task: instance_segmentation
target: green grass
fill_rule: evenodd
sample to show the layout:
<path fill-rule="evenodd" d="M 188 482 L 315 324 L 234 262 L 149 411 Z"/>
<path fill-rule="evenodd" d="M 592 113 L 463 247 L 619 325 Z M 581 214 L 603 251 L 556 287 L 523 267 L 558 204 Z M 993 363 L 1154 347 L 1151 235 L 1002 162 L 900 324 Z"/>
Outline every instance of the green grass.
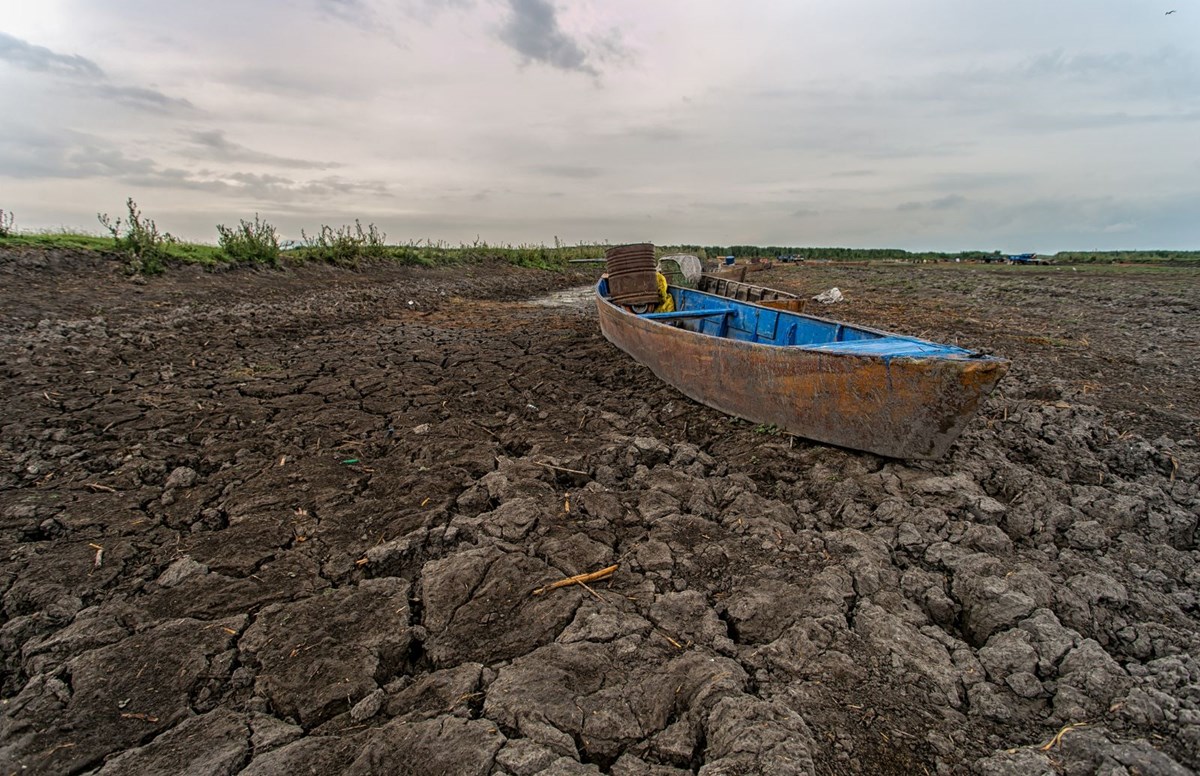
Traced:
<path fill-rule="evenodd" d="M 114 238 L 111 237 L 69 232 L 47 232 L 45 233 L 23 233 L 0 239 L 0 247 L 28 247 L 89 250 L 110 253 L 118 252 Z M 170 242 L 163 247 L 169 259 L 182 263 L 190 263 L 206 265 L 214 265 L 227 263 L 219 247 L 205 244 L 184 242 Z"/>
<path fill-rule="evenodd" d="M 97 219 L 110 236 L 67 231 L 28 233 L 13 228 L 13 212 L 0 209 L 0 246 L 92 250 L 126 259 L 129 273 L 153 275 L 179 264 L 273 267 L 311 262 L 356 267 L 364 261 L 380 261 L 428 267 L 498 261 L 518 266 L 552 270 L 566 269 L 572 259 L 602 259 L 607 245 L 564 246 L 556 237 L 554 247 L 542 245 L 490 245 L 481 241 L 453 246 L 440 240 L 387 245 L 386 235 L 373 224 L 333 227 L 323 224 L 311 236 L 302 230 L 302 242 L 282 249 L 275 227 L 255 214 L 253 221 L 241 220 L 236 228 L 218 224 L 219 245 L 182 241 L 159 229 L 154 220 L 143 214 L 132 197 L 126 200 L 126 214 L 113 218 L 106 213 L 97 213 Z"/>
<path fill-rule="evenodd" d="M 64 232 L 46 232 L 42 233 L 19 233 L 0 239 L 0 246 L 9 246 L 16 247 L 20 246 L 52 248 L 73 248 L 100 251 L 110 251 L 114 249 L 114 242 L 112 238 L 80 233 Z"/>
<path fill-rule="evenodd" d="M 498 262 L 516 266 L 560 271 L 568 266 L 571 259 L 602 259 L 608 246 L 491 245 L 483 242 L 453 246 L 447 243 L 426 241 L 403 244 L 350 248 L 350 254 L 339 254 L 337 259 L 326 248 L 301 245 L 281 251 L 279 261 L 282 266 L 310 263 L 330 263 L 353 266 L 368 260 L 390 262 L 402 265 L 431 267 Z M 26 247 L 88 250 L 116 254 L 122 253 L 113 237 L 63 231 L 59 232 L 19 233 L 0 239 L 0 247 Z M 238 265 L 220 246 L 169 239 L 161 245 L 168 268 L 172 264 L 193 264 L 209 267 Z"/>

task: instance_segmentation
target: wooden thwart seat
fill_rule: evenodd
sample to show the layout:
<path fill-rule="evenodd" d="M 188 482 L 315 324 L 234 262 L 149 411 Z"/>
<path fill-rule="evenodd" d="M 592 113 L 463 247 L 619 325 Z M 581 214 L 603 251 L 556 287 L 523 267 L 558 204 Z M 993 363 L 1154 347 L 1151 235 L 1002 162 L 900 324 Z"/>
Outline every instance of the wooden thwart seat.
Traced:
<path fill-rule="evenodd" d="M 637 317 L 655 320 L 674 320 L 694 318 L 731 315 L 736 313 L 736 308 L 721 308 L 717 309 L 655 313 L 649 313 Z"/>

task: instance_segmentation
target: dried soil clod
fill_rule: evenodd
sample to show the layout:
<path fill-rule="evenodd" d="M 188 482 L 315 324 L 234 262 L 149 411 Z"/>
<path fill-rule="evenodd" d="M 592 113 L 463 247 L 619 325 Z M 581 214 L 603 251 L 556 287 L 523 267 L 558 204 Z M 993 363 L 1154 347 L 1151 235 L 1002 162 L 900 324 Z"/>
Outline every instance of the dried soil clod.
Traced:
<path fill-rule="evenodd" d="M 620 564 L 616 564 L 597 571 L 565 578 L 540 588 L 534 590 L 532 595 L 541 595 L 552 590 L 577 584 L 583 584 L 607 578 L 615 573 Z"/>

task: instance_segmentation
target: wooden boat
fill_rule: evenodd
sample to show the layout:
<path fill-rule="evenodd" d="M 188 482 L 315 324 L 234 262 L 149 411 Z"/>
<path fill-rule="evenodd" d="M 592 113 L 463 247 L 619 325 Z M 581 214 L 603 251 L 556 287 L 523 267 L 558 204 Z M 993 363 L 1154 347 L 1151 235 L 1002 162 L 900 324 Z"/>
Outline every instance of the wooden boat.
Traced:
<path fill-rule="evenodd" d="M 727 298 L 755 303 L 765 307 L 803 313 L 809 301 L 795 294 L 747 283 L 735 278 L 727 278 L 717 274 L 703 273 L 695 286 L 698 290 Z"/>
<path fill-rule="evenodd" d="M 726 413 L 821 442 L 895 458 L 932 459 L 943 455 L 1008 368 L 1008 360 L 951 346 L 671 285 L 676 312 L 636 314 L 608 300 L 607 280 L 602 278 L 595 291 L 602 335 L 690 398 Z"/>
<path fill-rule="evenodd" d="M 746 264 L 739 266 L 726 266 L 720 267 L 712 271 L 713 276 L 723 279 L 739 282 L 744 281 L 746 274 Z"/>

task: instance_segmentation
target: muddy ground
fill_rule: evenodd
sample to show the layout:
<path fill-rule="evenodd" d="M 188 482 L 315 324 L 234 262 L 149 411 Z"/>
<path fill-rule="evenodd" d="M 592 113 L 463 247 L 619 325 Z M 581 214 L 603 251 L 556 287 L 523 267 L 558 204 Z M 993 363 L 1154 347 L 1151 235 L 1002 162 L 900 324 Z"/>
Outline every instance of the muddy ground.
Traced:
<path fill-rule="evenodd" d="M 1009 355 L 1014 368 L 944 461 L 910 464 L 818 445 L 729 418 L 683 398 L 599 337 L 594 310 L 569 291 L 544 304 L 530 302 L 587 278 L 494 266 L 439 271 L 388 267 L 211 273 L 182 269 L 139 285 L 122 276 L 118 262 L 84 253 L 0 253 L 0 773 L 203 774 L 632 774 L 1187 773 L 1200 765 L 1200 684 L 1198 598 L 1200 275 L 1196 270 L 1087 270 L 835 265 L 778 268 L 753 279 L 811 294 L 837 284 L 848 297 L 833 315 Z M 617 564 L 608 580 L 532 595 L 548 581 Z"/>

